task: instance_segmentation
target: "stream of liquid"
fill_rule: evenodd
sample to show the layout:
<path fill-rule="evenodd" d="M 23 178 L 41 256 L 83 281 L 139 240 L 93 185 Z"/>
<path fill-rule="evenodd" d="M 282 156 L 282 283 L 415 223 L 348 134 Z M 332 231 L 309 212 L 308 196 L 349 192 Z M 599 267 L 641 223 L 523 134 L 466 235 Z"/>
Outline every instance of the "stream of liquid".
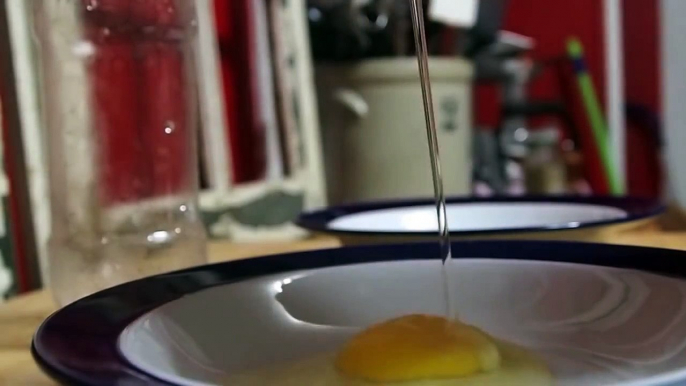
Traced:
<path fill-rule="evenodd" d="M 438 142 L 429 72 L 428 51 L 425 34 L 423 4 L 423 0 L 410 0 L 411 14 L 422 93 L 428 142 L 438 224 L 438 230 L 440 254 L 442 262 L 442 277 L 446 317 L 451 318 L 455 317 L 451 296 L 451 290 L 450 279 L 448 270 L 452 260 L 451 248 L 441 167 Z"/>

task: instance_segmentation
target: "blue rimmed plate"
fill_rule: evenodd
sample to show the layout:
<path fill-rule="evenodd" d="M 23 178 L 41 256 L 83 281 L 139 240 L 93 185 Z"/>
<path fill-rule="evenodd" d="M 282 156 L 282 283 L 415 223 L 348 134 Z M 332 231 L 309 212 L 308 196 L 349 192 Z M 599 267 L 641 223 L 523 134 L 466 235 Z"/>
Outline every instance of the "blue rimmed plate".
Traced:
<path fill-rule="evenodd" d="M 447 200 L 447 215 L 451 236 L 455 238 L 475 238 L 496 237 L 500 238 L 569 239 L 588 241 L 603 241 L 603 232 L 611 228 L 633 226 L 637 223 L 662 213 L 665 208 L 658 200 L 627 197 L 511 197 L 480 199 L 476 198 L 451 198 Z M 372 202 L 333 207 L 303 214 L 297 221 L 297 225 L 314 232 L 335 235 L 342 239 L 345 244 L 357 244 L 373 242 L 386 243 L 404 241 L 417 241 L 428 238 L 435 239 L 437 232 L 436 210 L 432 199 Z"/>
<path fill-rule="evenodd" d="M 34 335 L 33 348 L 34 358 L 47 373 L 66 384 L 95 385 L 157 384 L 194 385 L 219 384 L 243 371 L 332 352 L 363 326 L 405 313 L 441 313 L 444 308 L 440 281 L 441 273 L 436 244 L 409 244 L 354 247 L 279 255 L 207 266 L 148 278 L 109 289 L 69 305 L 48 318 Z M 686 264 L 686 252 L 647 248 L 577 243 L 530 241 L 467 241 L 453 244 L 456 259 L 449 268 L 455 307 L 461 319 L 479 326 L 499 339 L 516 344 L 543 358 L 559 385 L 674 385 L 686 383 Z M 287 384 L 283 378 L 274 384 Z"/>

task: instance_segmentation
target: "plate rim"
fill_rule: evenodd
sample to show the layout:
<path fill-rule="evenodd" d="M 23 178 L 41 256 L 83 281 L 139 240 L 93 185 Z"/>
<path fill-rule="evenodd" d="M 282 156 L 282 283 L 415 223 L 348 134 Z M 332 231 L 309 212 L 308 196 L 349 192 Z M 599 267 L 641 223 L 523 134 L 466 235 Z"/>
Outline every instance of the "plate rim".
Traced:
<path fill-rule="evenodd" d="M 666 205 L 657 199 L 628 196 L 621 197 L 607 196 L 577 196 L 562 195 L 558 196 L 534 196 L 478 198 L 474 197 L 448 197 L 445 203 L 466 205 L 471 204 L 498 203 L 531 203 L 584 204 L 604 206 L 622 210 L 626 212 L 628 216 L 622 218 L 594 221 L 568 223 L 516 228 L 487 229 L 460 231 L 450 231 L 451 235 L 458 236 L 473 236 L 557 231 L 595 227 L 633 222 L 657 216 L 666 210 Z M 403 232 L 399 231 L 360 230 L 333 228 L 329 227 L 330 222 L 345 216 L 377 210 L 433 205 L 435 201 L 431 198 L 385 200 L 339 205 L 302 213 L 295 221 L 296 225 L 306 230 L 340 236 L 413 237 L 433 237 L 436 232 L 432 230 Z"/>
<path fill-rule="evenodd" d="M 110 385 L 146 382 L 146 384 L 173 385 L 141 370 L 129 362 L 119 351 L 118 343 L 119 337 L 126 327 L 148 312 L 181 297 L 207 288 L 234 283 L 262 276 L 290 271 L 379 262 L 411 260 L 438 260 L 437 243 L 405 243 L 403 244 L 356 246 L 273 255 L 208 265 L 146 278 L 123 284 L 97 293 L 68 305 L 49 316 L 36 331 L 31 346 L 32 355 L 41 369 L 53 378 L 65 384 L 88 385 Z M 458 241 L 452 243 L 456 258 L 478 258 L 561 262 L 639 270 L 674 277 L 686 278 L 686 267 L 678 262 L 686 257 L 686 251 L 629 246 L 559 241 Z"/>

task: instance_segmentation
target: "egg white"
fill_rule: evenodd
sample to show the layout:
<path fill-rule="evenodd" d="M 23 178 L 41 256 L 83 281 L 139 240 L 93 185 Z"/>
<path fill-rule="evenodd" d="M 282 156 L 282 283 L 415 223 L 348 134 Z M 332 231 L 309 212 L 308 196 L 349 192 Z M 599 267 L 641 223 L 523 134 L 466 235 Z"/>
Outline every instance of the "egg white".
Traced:
<path fill-rule="evenodd" d="M 382 385 L 425 386 L 548 386 L 553 384 L 552 377 L 544 363 L 534 355 L 526 350 L 505 342 L 496 342 L 501 354 L 501 367 L 493 372 L 478 374 L 461 378 L 434 380 L 425 380 L 397 383 L 378 383 L 348 378 L 338 372 L 334 366 L 335 353 L 327 353 L 311 358 L 262 368 L 226 377 L 224 384 L 234 386 L 378 386 Z"/>

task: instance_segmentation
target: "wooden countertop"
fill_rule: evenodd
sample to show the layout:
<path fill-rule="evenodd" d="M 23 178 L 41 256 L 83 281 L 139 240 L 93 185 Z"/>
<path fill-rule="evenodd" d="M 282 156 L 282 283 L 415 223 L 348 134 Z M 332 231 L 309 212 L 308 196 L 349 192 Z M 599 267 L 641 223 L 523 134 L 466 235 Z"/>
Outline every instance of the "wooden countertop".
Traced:
<path fill-rule="evenodd" d="M 0 306 L 0 385 L 55 385 L 36 366 L 30 354 L 30 343 L 33 334 L 41 322 L 56 309 L 49 292 L 40 291 L 17 297 Z M 686 249 L 686 217 L 679 213 L 672 212 L 639 227 L 612 235 L 606 242 L 618 244 L 649 246 L 676 249 Z M 329 237 L 319 237 L 297 242 L 266 244 L 234 244 L 226 242 L 211 243 L 209 249 L 210 261 L 215 262 L 234 260 L 269 254 L 323 248 L 336 247 L 340 245 L 339 240 Z"/>
<path fill-rule="evenodd" d="M 31 357 L 30 344 L 33 334 L 43 320 L 57 309 L 49 291 L 39 291 L 17 297 L 0 306 L 0 385 L 25 385 L 40 386 L 47 385 L 54 386 L 55 384 L 41 372 Z M 287 243 L 257 244 L 236 244 L 225 242 L 214 242 L 209 244 L 209 257 L 211 262 L 218 262 L 236 260 L 264 255 L 300 251 L 305 250 L 337 247 L 341 245 L 337 239 L 329 237 L 320 237 L 302 241 Z"/>

